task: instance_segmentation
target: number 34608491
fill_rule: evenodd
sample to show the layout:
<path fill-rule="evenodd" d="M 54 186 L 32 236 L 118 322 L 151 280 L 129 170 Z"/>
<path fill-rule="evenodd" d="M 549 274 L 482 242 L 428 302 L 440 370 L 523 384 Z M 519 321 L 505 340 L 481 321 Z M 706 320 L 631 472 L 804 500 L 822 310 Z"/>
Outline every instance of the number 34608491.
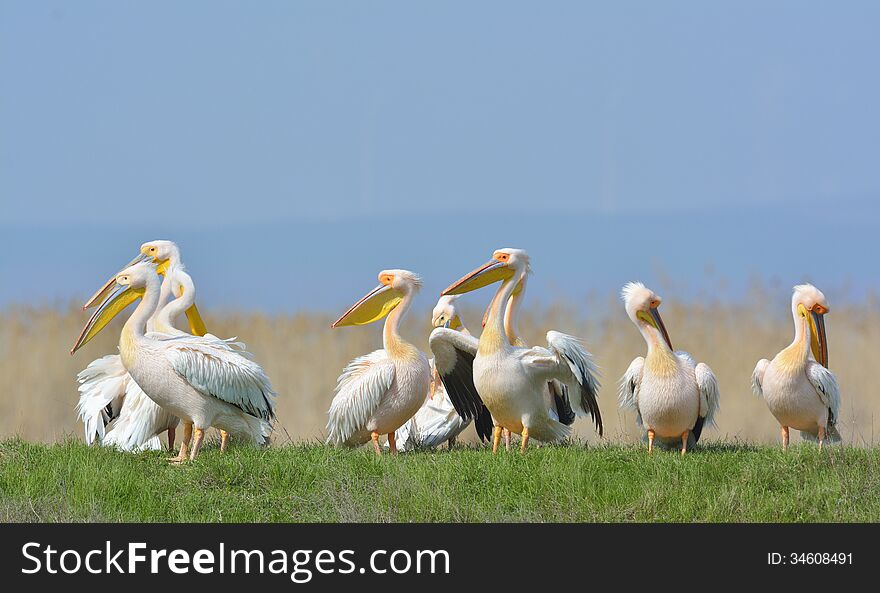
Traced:
<path fill-rule="evenodd" d="M 773 565 L 827 565 L 829 564 L 852 565 L 853 561 L 853 554 L 841 552 L 835 553 L 822 552 L 808 553 L 784 553 L 772 552 L 768 554 L 768 564 Z"/>

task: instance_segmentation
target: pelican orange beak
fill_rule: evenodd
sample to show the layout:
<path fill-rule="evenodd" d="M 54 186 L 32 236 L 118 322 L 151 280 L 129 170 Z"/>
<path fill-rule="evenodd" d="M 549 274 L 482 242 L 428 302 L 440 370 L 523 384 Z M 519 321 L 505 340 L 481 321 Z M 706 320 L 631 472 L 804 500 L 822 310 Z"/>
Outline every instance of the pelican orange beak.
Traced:
<path fill-rule="evenodd" d="M 828 349 L 825 325 L 824 316 L 827 311 L 824 307 L 818 306 L 810 310 L 809 318 L 811 330 L 811 350 L 815 359 L 824 367 L 828 368 Z"/>
<path fill-rule="evenodd" d="M 365 325 L 379 320 L 387 316 L 401 301 L 403 297 L 398 290 L 394 289 L 391 285 L 383 283 L 376 287 L 361 299 L 332 324 L 330 328 L 358 325 Z"/>
<path fill-rule="evenodd" d="M 509 266 L 507 262 L 492 259 L 487 263 L 471 272 L 448 287 L 441 294 L 441 296 L 460 294 L 473 291 L 493 283 L 509 279 L 513 276 L 514 272 Z"/>
<path fill-rule="evenodd" d="M 664 324 L 657 307 L 650 307 L 649 312 L 641 311 L 637 312 L 637 316 L 656 329 L 660 332 L 669 349 L 674 351 L 674 349 Z"/>
<path fill-rule="evenodd" d="M 114 285 L 110 287 L 105 298 L 84 327 L 70 352 L 71 356 L 93 338 L 115 317 L 137 299 L 142 298 L 144 294 L 144 289 L 134 289 L 127 285 L 116 284 L 114 278 Z"/>

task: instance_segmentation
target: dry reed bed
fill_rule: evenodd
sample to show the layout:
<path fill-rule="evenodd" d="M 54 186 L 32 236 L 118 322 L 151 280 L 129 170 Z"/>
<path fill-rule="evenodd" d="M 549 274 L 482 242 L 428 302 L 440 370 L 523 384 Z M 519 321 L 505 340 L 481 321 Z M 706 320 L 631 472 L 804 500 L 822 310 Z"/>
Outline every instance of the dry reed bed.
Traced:
<path fill-rule="evenodd" d="M 75 374 L 93 359 L 116 350 L 120 322 L 116 322 L 72 358 L 67 353 L 87 316 L 73 305 L 67 310 L 13 306 L 0 311 L 0 377 L 4 377 L 0 406 L 0 439 L 18 435 L 28 440 L 54 442 L 82 431 L 73 411 L 77 398 Z M 338 372 L 351 358 L 381 346 L 380 326 L 329 330 L 330 314 L 267 315 L 262 313 L 207 311 L 206 319 L 209 329 L 218 336 L 239 336 L 265 367 L 278 393 L 279 425 L 274 442 L 315 441 L 323 436 L 326 415 Z M 740 304 L 718 303 L 678 305 L 668 299 L 661 309 L 675 347 L 688 350 L 699 360 L 707 362 L 717 374 L 722 392 L 722 407 L 717 429 L 706 432 L 707 439 L 772 443 L 778 439 L 778 427 L 763 403 L 750 393 L 750 375 L 758 358 L 770 357 L 790 342 L 793 330 L 786 299 L 759 293 L 754 302 Z M 616 402 L 616 383 L 632 359 L 644 353 L 644 343 L 615 297 L 593 298 L 578 308 L 560 304 L 525 311 L 520 330 L 531 344 L 543 344 L 545 330 L 557 329 L 583 337 L 604 373 L 600 401 L 606 427 L 606 439 L 612 442 L 631 442 L 638 438 L 631 415 L 619 412 Z M 875 373 L 880 362 L 880 309 L 874 301 L 833 308 L 828 320 L 831 368 L 839 378 L 843 396 L 841 432 L 848 443 L 861 446 L 876 444 L 874 417 L 880 418 L 880 401 Z M 403 333 L 426 350 L 430 312 L 414 310 Z M 576 434 L 584 440 L 596 440 L 589 421 L 576 422 Z M 468 308 L 463 314 L 472 331 L 478 329 L 482 311 Z"/>

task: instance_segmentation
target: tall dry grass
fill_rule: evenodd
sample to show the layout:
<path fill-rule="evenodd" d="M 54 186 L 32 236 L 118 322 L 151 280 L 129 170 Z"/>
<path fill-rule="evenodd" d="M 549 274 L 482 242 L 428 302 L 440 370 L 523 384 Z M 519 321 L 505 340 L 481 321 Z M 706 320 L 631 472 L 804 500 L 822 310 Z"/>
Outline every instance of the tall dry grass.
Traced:
<path fill-rule="evenodd" d="M 87 317 L 82 311 L 12 306 L 0 312 L 0 378 L 4 387 L 0 398 L 0 438 L 18 435 L 28 440 L 54 442 L 82 431 L 73 411 L 77 398 L 75 374 L 94 358 L 115 352 L 120 323 L 115 322 L 73 358 L 67 352 Z M 313 441 L 321 438 L 337 375 L 349 359 L 381 346 L 381 326 L 329 330 L 330 314 L 267 315 L 259 313 L 214 311 L 205 315 L 209 329 L 218 336 L 238 336 L 266 369 L 280 395 L 278 402 L 279 423 L 274 442 Z M 681 305 L 667 299 L 661 309 L 674 344 L 710 365 L 717 374 L 722 394 L 722 408 L 717 429 L 706 432 L 707 438 L 776 442 L 779 428 L 763 403 L 750 393 L 750 375 L 758 358 L 771 357 L 790 342 L 793 331 L 788 306 L 788 294 L 754 289 L 749 303 L 706 302 Z M 640 335 L 626 317 L 615 295 L 593 297 L 576 307 L 563 304 L 525 310 L 519 329 L 530 343 L 542 344 L 546 330 L 557 329 L 582 337 L 597 359 L 603 373 L 600 403 L 606 427 L 606 438 L 613 442 L 630 442 L 638 438 L 633 417 L 617 410 L 616 383 L 632 359 L 646 350 Z M 830 346 L 830 366 L 837 375 L 842 388 L 841 432 L 848 443 L 873 446 L 880 438 L 880 393 L 877 378 L 880 373 L 880 306 L 871 300 L 863 303 L 834 307 L 827 321 Z M 429 311 L 412 311 L 403 333 L 426 351 L 429 331 Z M 576 435 L 587 440 L 597 440 L 589 421 L 576 422 Z M 478 329 L 482 311 L 464 310 L 465 321 L 472 331 Z"/>

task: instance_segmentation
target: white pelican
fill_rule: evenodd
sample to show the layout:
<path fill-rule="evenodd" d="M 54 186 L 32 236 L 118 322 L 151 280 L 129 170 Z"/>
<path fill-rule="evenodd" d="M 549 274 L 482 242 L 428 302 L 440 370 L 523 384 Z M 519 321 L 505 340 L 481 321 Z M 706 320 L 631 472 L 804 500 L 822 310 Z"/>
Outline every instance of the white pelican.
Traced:
<path fill-rule="evenodd" d="M 157 435 L 167 430 L 169 449 L 173 449 L 178 419 L 155 405 L 131 379 L 124 367 L 118 354 L 105 356 L 92 362 L 78 376 L 80 397 L 77 407 L 78 414 L 84 424 L 87 445 L 97 441 L 125 450 L 160 449 L 161 445 Z M 160 313 L 169 303 L 172 296 L 178 296 L 185 284 L 192 285 L 192 280 L 185 271 L 177 245 L 170 241 L 158 240 L 145 243 L 141 246 L 139 256 L 130 264 L 149 259 L 158 264 L 157 271 L 163 278 L 160 296 L 160 307 L 147 324 L 148 332 L 176 333 L 180 331 L 173 327 L 173 321 L 182 311 L 173 315 L 166 315 L 163 322 L 159 321 Z M 187 295 L 190 306 L 185 308 L 191 333 L 199 335 L 206 333 L 205 327 L 194 301 L 194 295 Z M 95 306 L 101 302 L 115 283 L 115 276 L 99 290 L 84 306 L 84 310 Z M 105 436 L 105 428 L 112 420 L 115 424 Z"/>
<path fill-rule="evenodd" d="M 570 404 L 567 387 L 556 380 L 548 382 L 544 395 L 550 417 L 570 426 L 575 422 L 576 415 Z M 520 335 L 517 329 L 517 323 L 520 306 L 524 298 L 528 276 L 524 276 L 519 282 L 508 300 L 504 316 L 504 330 L 509 341 L 513 346 L 527 348 L 528 344 Z M 483 322 L 484 328 L 492 307 L 491 302 L 484 315 Z M 509 449 L 509 432 L 505 428 L 504 435 L 506 444 Z"/>
<path fill-rule="evenodd" d="M 177 426 L 179 419 L 168 411 L 157 404 L 147 396 L 134 380 L 129 380 L 129 387 L 119 415 L 107 433 L 103 443 L 124 450 L 136 450 L 142 447 L 144 443 L 155 439 L 166 427 Z M 173 278 L 172 293 L 179 296 L 157 311 L 147 324 L 147 337 L 158 338 L 189 335 L 174 326 L 174 321 L 195 304 L 195 288 L 191 277 L 184 271 L 173 266 L 168 269 L 167 275 Z M 221 454 L 225 451 L 228 435 L 223 431 L 221 442 Z M 173 450 L 173 445 L 172 428 L 168 428 L 169 432 L 169 449 Z M 184 431 L 187 435 L 191 434 L 191 427 L 184 426 Z M 199 330 L 191 328 L 194 334 Z"/>
<path fill-rule="evenodd" d="M 757 364 L 752 377 L 752 384 L 755 394 L 765 400 L 770 410 L 781 425 L 783 449 L 787 449 L 789 442 L 789 427 L 799 430 L 804 438 L 818 441 L 820 449 L 827 438 L 834 442 L 841 440 L 836 426 L 840 404 L 840 394 L 836 377 L 828 368 L 828 348 L 824 320 L 824 316 L 829 310 L 825 295 L 811 284 L 794 286 L 791 308 L 795 327 L 795 335 L 792 343 L 776 355 L 772 361 L 761 359 Z"/>
<path fill-rule="evenodd" d="M 116 286 L 92 317 L 72 350 L 74 352 L 130 303 L 140 298 L 140 302 L 123 327 L 119 344 L 121 360 L 133 379 L 155 403 L 183 420 L 186 429 L 180 453 L 174 461 L 182 461 L 186 458 L 189 426 L 194 427 L 194 437 L 189 459 L 194 460 L 201 447 L 206 429 L 213 426 L 258 444 L 266 443 L 274 417 L 274 392 L 262 368 L 240 350 L 241 345 L 211 336 L 146 336 L 146 326 L 160 299 L 160 282 L 153 263 L 141 261 L 116 275 Z"/>
<path fill-rule="evenodd" d="M 579 394 L 571 406 L 577 415 L 592 415 L 601 436 L 602 424 L 596 396 L 598 385 L 592 357 L 577 338 L 554 331 L 547 332 L 548 348 L 539 347 L 527 348 L 514 346 L 505 332 L 502 308 L 530 270 L 527 252 L 517 249 L 499 249 L 488 263 L 465 276 L 443 291 L 443 295 L 469 292 L 498 281 L 502 283 L 495 295 L 472 365 L 465 354 L 462 340 L 443 328 L 433 330 L 431 342 L 441 377 L 455 399 L 463 399 L 462 408 L 477 411 L 483 402 L 494 417 L 493 452 L 497 452 L 503 427 L 522 436 L 521 451 L 525 452 L 530 437 L 546 442 L 560 442 L 570 436 L 570 427 L 550 417 L 544 395 L 548 383 L 555 380 L 567 386 L 570 392 Z"/>
<path fill-rule="evenodd" d="M 379 275 L 379 285 L 360 300 L 332 324 L 331 328 L 367 324 L 387 317 L 383 332 L 383 348 L 355 359 L 346 366 L 339 378 L 334 397 L 329 410 L 327 443 L 356 446 L 371 440 L 377 455 L 382 454 L 377 440 L 381 434 L 387 434 L 391 453 L 397 454 L 394 432 L 414 415 L 425 400 L 430 386 L 431 372 L 427 357 L 414 346 L 400 336 L 398 329 L 401 320 L 422 284 L 418 276 L 406 270 L 384 270 Z"/>
<path fill-rule="evenodd" d="M 639 282 L 631 282 L 624 286 L 622 296 L 628 316 L 643 335 L 648 347 L 647 355 L 633 360 L 621 381 L 619 392 L 619 400 L 621 408 L 634 410 L 637 414 L 637 424 L 647 428 L 649 454 L 653 452 L 655 437 L 665 445 L 680 445 L 682 454 L 699 439 L 704 424 L 712 425 L 719 406 L 720 395 L 715 375 L 705 363 L 697 363 L 687 352 L 674 350 L 658 310 L 662 299 Z"/>
<path fill-rule="evenodd" d="M 432 448 L 446 441 L 450 449 L 454 446 L 455 438 L 471 424 L 471 419 L 466 419 L 457 413 L 436 370 L 434 360 L 431 359 L 432 378 L 429 396 L 413 418 L 398 429 L 395 434 L 396 443 L 399 450 L 409 450 L 423 448 Z M 455 303 L 459 296 L 441 296 L 432 312 L 432 326 L 448 328 L 467 336 L 471 335 L 464 325 Z M 490 440 L 492 428 L 491 418 L 487 410 L 482 414 L 477 416 L 475 426 L 479 437 L 484 440 Z M 477 339 L 473 337 L 473 348 L 476 352 Z"/>

